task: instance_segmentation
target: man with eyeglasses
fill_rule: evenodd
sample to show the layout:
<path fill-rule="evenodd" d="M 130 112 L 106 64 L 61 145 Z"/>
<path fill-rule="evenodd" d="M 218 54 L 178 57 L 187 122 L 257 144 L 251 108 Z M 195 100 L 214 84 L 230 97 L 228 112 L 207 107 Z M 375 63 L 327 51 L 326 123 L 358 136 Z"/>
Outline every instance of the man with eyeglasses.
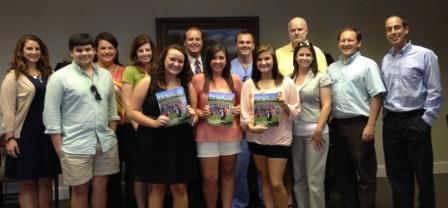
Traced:
<path fill-rule="evenodd" d="M 288 31 L 290 42 L 284 46 L 276 50 L 276 55 L 278 63 L 278 67 L 281 74 L 288 77 L 291 75 L 294 69 L 293 62 L 293 54 L 294 50 L 298 43 L 303 42 L 307 42 L 308 28 L 307 23 L 305 19 L 301 17 L 293 17 L 288 23 Z M 319 48 L 314 45 L 314 49 L 316 53 L 316 56 L 318 64 L 318 70 L 321 72 L 325 72 L 327 67 L 327 63 L 325 55 Z"/>
<path fill-rule="evenodd" d="M 46 128 L 45 132 L 51 136 L 53 145 L 60 159 L 64 184 L 72 186 L 71 201 L 71 207 L 75 208 L 88 207 L 88 199 L 89 187 L 92 183 L 92 208 L 107 208 L 107 189 L 108 175 L 119 172 L 119 165 L 117 143 L 115 133 L 115 123 L 118 119 L 113 82 L 110 74 L 107 70 L 100 68 L 93 64 L 95 52 L 93 39 L 89 34 L 81 33 L 72 35 L 69 42 L 70 53 L 73 60 L 72 63 L 55 72 L 50 78 L 47 86 L 43 118 Z"/>

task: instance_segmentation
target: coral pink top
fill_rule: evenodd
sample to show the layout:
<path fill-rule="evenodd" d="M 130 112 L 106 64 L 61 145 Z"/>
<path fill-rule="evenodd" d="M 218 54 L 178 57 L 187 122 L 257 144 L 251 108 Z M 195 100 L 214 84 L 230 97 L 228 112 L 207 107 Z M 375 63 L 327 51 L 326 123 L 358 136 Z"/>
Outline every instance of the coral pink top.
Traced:
<path fill-rule="evenodd" d="M 196 126 L 196 141 L 200 143 L 209 142 L 231 142 L 240 140 L 242 137 L 242 130 L 240 126 L 240 120 L 239 116 L 234 116 L 233 122 L 231 126 L 217 126 L 211 125 L 207 123 L 207 119 L 200 119 Z M 208 103 L 208 93 L 204 92 L 203 88 L 205 80 L 204 74 L 201 73 L 194 76 L 192 82 L 198 96 L 198 109 L 203 109 Z M 227 89 L 217 88 L 217 86 L 227 86 L 227 84 L 224 79 L 219 79 L 209 83 L 209 92 L 219 92 L 232 93 L 229 87 Z M 235 94 L 235 101 L 234 105 L 236 106 L 240 104 L 240 98 L 242 83 L 238 76 L 232 75 L 233 83 L 236 91 Z"/>
<path fill-rule="evenodd" d="M 257 89 L 253 81 L 252 80 L 248 80 L 243 84 L 241 96 L 241 124 L 244 129 L 247 129 L 247 124 L 250 122 L 254 122 L 254 94 L 261 93 L 281 92 L 285 95 L 286 99 L 285 101 L 289 108 L 290 112 L 287 115 L 282 108 L 280 108 L 279 121 L 279 127 L 270 127 L 262 133 L 256 134 L 247 131 L 247 141 L 263 145 L 271 145 L 290 146 L 292 139 L 292 124 L 298 115 L 300 108 L 299 98 L 295 84 L 290 78 L 284 77 L 282 84 L 270 89 Z"/>

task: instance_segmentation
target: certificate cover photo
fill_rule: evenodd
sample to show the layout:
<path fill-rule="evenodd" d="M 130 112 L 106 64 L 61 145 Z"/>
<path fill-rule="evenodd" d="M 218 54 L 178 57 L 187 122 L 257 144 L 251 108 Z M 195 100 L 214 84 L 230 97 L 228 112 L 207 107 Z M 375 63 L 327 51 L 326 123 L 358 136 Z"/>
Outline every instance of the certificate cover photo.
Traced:
<path fill-rule="evenodd" d="M 254 101 L 254 106 L 255 112 L 254 110 L 255 118 L 255 125 L 264 125 L 272 127 L 278 127 L 279 123 L 279 119 L 280 107 L 278 99 L 278 93 L 276 92 L 274 93 L 261 93 L 255 94 Z"/>
<path fill-rule="evenodd" d="M 188 117 L 187 102 L 183 87 L 179 87 L 172 89 L 163 91 L 156 93 L 156 96 L 161 114 L 169 117 L 169 121 L 167 126 L 171 126 L 180 124 L 188 121 Z"/>
<path fill-rule="evenodd" d="M 227 126 L 232 125 L 233 121 L 232 107 L 234 106 L 234 102 L 235 94 L 233 93 L 210 92 L 209 92 L 208 95 L 208 104 L 210 108 L 211 114 L 208 118 L 207 120 L 209 124 L 213 125 L 222 126 Z"/>

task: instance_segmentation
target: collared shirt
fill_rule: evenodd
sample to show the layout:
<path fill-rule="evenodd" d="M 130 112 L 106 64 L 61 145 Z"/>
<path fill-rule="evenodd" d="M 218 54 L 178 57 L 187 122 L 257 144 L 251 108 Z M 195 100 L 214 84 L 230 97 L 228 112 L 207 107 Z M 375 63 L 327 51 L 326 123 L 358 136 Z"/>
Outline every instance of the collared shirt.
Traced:
<path fill-rule="evenodd" d="M 239 76 L 240 80 L 244 82 L 245 81 L 249 79 L 251 79 L 252 71 L 252 62 L 248 65 L 247 69 L 244 69 L 244 68 L 238 59 L 239 58 L 234 58 L 231 62 L 231 73 Z"/>
<path fill-rule="evenodd" d="M 50 134 L 62 134 L 62 151 L 73 154 L 88 154 L 92 155 L 96 153 L 96 144 L 99 143 L 103 152 L 107 151 L 117 143 L 116 137 L 112 129 L 107 126 L 109 122 L 115 120 L 119 120 L 114 94 L 114 87 L 112 77 L 108 71 L 93 65 L 94 71 L 91 79 L 76 63 L 72 63 L 54 73 L 50 78 L 47 87 L 43 117 L 46 128 L 45 133 Z M 96 100 L 94 94 L 91 90 L 91 84 L 95 85 L 101 97 L 101 101 Z"/>
<path fill-rule="evenodd" d="M 321 108 L 320 89 L 326 87 L 330 87 L 332 83 L 327 73 L 322 73 L 318 72 L 315 76 L 311 70 L 310 70 L 305 80 L 301 86 L 297 86 L 297 90 L 301 101 L 301 112 L 299 116 L 299 119 L 309 122 L 318 122 L 320 116 Z"/>
<path fill-rule="evenodd" d="M 294 68 L 293 63 L 293 57 L 294 49 L 291 44 L 292 43 L 288 43 L 288 44 L 276 50 L 276 55 L 278 64 L 279 72 L 285 76 L 290 77 L 293 72 Z M 313 46 L 314 49 L 316 53 L 317 62 L 318 66 L 318 71 L 321 72 L 326 72 L 327 68 L 327 62 L 325 56 L 325 55 L 317 46 Z"/>
<path fill-rule="evenodd" d="M 195 72 L 196 64 L 196 60 L 200 61 L 199 62 L 199 65 L 201 68 L 202 73 L 204 70 L 204 66 L 201 55 L 198 56 L 198 58 L 195 58 L 191 56 L 188 54 L 187 54 L 191 69 L 193 73 L 193 74 L 197 74 Z"/>
<path fill-rule="evenodd" d="M 298 94 L 300 98 L 301 104 L 301 111 L 298 118 L 294 120 L 293 131 L 293 135 L 303 136 L 307 136 L 312 135 L 317 125 L 321 112 L 322 107 L 321 98 L 321 89 L 327 87 L 331 87 L 331 81 L 327 73 L 323 73 L 319 72 L 315 75 L 310 69 L 304 81 L 300 86 L 296 85 Z M 321 133 L 328 133 L 328 127 L 329 126 L 325 125 Z"/>
<path fill-rule="evenodd" d="M 438 62 L 438 58 L 434 52 L 428 49 L 414 45 L 409 41 L 399 52 L 395 52 L 394 47 L 384 56 L 382 64 L 382 75 L 387 91 L 384 101 L 384 107 L 388 110 L 398 112 L 409 111 L 419 109 L 426 109 L 422 119 L 430 125 L 437 118 L 443 104 L 440 70 Z"/>
<path fill-rule="evenodd" d="M 369 116 L 371 98 L 376 95 L 385 91 L 381 78 L 378 66 L 372 59 L 362 56 L 360 52 L 358 51 L 347 60 L 342 60 L 342 58 L 329 66 L 328 73 L 332 82 L 332 116 L 336 118 L 350 118 L 358 116 Z"/>

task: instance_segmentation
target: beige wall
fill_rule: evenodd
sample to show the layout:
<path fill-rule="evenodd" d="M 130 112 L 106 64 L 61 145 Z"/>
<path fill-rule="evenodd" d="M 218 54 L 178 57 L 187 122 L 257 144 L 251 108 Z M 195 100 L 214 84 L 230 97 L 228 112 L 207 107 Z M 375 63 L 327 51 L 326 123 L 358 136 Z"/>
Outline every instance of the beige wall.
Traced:
<path fill-rule="evenodd" d="M 441 0 L 412 1 L 406 0 L 369 0 L 310 1 L 292 0 L 238 0 L 216 1 L 207 0 L 187 1 L 172 0 L 154 1 L 143 1 L 131 0 L 118 2 L 102 0 L 85 0 L 67 1 L 55 0 L 25 1 L 1 0 L 0 5 L 0 67 L 2 71 L 6 68 L 11 57 L 15 43 L 20 34 L 33 33 L 41 37 L 49 48 L 53 65 L 68 56 L 67 40 L 70 35 L 76 32 L 88 32 L 94 35 L 102 31 L 109 31 L 116 35 L 120 43 L 120 57 L 122 62 L 126 63 L 128 51 L 133 37 L 141 33 L 147 33 L 155 38 L 155 17 L 195 17 L 218 16 L 260 16 L 260 43 L 270 43 L 276 47 L 280 47 L 288 41 L 286 26 L 287 21 L 294 16 L 302 16 L 307 19 L 310 29 L 310 40 L 337 57 L 336 35 L 341 28 L 347 26 L 353 26 L 359 28 L 364 36 L 362 52 L 365 56 L 372 57 L 379 65 L 382 57 L 390 47 L 384 37 L 383 21 L 389 15 L 398 13 L 409 19 L 411 30 L 411 38 L 413 42 L 432 49 L 438 54 L 445 90 L 448 82 L 447 63 L 448 51 L 446 42 L 441 36 L 448 34 L 448 29 L 444 26 L 448 17 Z M 446 104 L 440 117 L 434 124 L 433 134 L 434 158 L 436 162 L 436 171 L 448 172 L 448 137 L 448 131 L 445 116 L 448 112 Z M 377 129 L 377 152 L 380 166 L 384 164 L 380 128 Z M 197 6 L 191 6 L 189 2 L 197 2 Z M 447 98 L 447 89 L 443 96 Z"/>

